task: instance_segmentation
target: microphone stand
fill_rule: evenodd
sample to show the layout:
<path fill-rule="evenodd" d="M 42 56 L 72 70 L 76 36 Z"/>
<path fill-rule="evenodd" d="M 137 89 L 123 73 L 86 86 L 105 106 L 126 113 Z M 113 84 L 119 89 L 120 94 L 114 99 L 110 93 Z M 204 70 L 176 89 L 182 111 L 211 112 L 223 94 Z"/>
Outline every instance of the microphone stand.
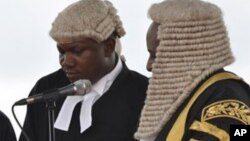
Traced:
<path fill-rule="evenodd" d="M 55 132 L 54 123 L 55 119 L 54 121 L 55 117 L 54 114 L 54 110 L 56 106 L 55 100 L 50 100 L 46 102 L 46 106 L 48 111 L 48 117 L 49 133 L 49 141 L 56 141 L 55 138 Z"/>
<path fill-rule="evenodd" d="M 13 109 L 15 105 L 20 105 L 31 104 L 31 103 L 44 101 L 46 102 L 46 106 L 48 113 L 48 118 L 49 136 L 49 141 L 55 141 L 55 133 L 54 122 L 55 116 L 54 112 L 56 105 L 55 101 L 59 98 L 62 97 L 64 97 L 70 94 L 85 94 L 91 90 L 91 82 L 88 80 L 79 80 L 75 82 L 74 83 L 64 87 L 56 89 L 52 89 L 47 91 L 43 93 L 40 93 L 36 95 L 30 96 L 32 97 L 22 99 L 16 102 L 15 103 L 12 107 L 13 107 L 12 110 L 14 114 L 14 109 Z M 29 140 L 28 136 L 26 134 L 23 130 L 20 124 L 19 125 L 23 132 L 25 137 Z M 15 115 L 13 114 L 15 118 L 16 119 Z"/>

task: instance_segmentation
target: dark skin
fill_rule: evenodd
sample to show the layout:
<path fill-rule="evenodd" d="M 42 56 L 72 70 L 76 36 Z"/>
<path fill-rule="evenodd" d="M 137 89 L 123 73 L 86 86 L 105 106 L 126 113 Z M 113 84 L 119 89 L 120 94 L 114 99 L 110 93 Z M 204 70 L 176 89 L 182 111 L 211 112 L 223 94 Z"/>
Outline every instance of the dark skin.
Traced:
<path fill-rule="evenodd" d="M 147 47 L 149 54 L 148 63 L 147 61 L 147 66 L 146 66 L 148 71 L 151 72 L 152 70 L 152 64 L 154 63 L 156 55 L 156 49 L 159 44 L 159 40 L 157 38 L 158 26 L 160 25 L 157 23 L 153 22 L 150 26 L 148 30 L 146 38 L 147 42 Z"/>
<path fill-rule="evenodd" d="M 60 54 L 60 64 L 66 75 L 70 81 L 70 82 L 74 82 L 80 79 L 87 79 L 94 83 L 100 79 L 102 77 L 111 71 L 115 66 L 115 40 L 111 38 L 109 38 L 106 40 L 100 43 L 90 38 L 84 38 L 80 40 L 70 43 L 57 43 L 57 47 Z"/>

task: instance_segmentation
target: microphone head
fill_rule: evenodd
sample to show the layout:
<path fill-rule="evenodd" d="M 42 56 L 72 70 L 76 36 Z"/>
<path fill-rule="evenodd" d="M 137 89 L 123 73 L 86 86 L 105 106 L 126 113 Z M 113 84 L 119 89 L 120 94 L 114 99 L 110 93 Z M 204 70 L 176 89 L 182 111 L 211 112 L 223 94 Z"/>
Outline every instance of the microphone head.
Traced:
<path fill-rule="evenodd" d="M 74 83 L 74 84 L 76 88 L 75 93 L 78 95 L 83 95 L 89 92 L 90 92 L 92 85 L 90 81 L 86 79 L 81 79 L 75 82 Z"/>

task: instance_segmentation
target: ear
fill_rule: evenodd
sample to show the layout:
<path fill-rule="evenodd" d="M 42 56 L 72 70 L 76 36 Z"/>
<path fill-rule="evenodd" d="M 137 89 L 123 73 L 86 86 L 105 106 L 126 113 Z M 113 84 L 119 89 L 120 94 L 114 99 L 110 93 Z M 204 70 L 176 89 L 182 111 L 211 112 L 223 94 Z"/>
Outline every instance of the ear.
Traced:
<path fill-rule="evenodd" d="M 108 38 L 104 43 L 105 45 L 104 50 L 106 58 L 107 57 L 111 56 L 115 50 L 115 46 L 116 42 L 115 39 L 111 38 Z"/>

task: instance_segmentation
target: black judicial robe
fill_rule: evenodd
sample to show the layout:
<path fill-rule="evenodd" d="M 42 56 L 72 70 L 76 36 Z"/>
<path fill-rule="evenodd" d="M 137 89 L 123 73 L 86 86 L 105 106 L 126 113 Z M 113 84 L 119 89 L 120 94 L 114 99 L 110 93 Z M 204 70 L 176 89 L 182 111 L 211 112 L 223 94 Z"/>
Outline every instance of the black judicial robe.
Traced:
<path fill-rule="evenodd" d="M 241 124 L 250 125 L 250 115 L 249 111 L 250 103 L 250 89 L 249 85 L 244 82 L 235 75 L 231 73 L 229 75 L 233 75 L 234 78 L 230 78 L 222 80 L 219 80 L 207 87 L 198 97 L 194 102 L 190 102 L 193 97 L 195 92 L 197 92 L 199 88 L 201 88 L 203 84 L 208 84 L 206 81 L 214 76 L 218 78 L 218 77 L 214 75 L 225 73 L 224 70 L 221 70 L 213 74 L 200 83 L 197 87 L 187 99 L 179 106 L 174 114 L 166 124 L 158 135 L 155 141 L 196 141 L 200 140 L 205 141 L 229 141 L 230 124 Z M 187 117 L 183 116 L 184 110 L 187 106 L 189 102 L 191 104 L 190 108 L 187 113 Z M 180 125 L 182 119 L 184 127 L 180 126 L 177 129 L 175 125 Z M 171 132 L 179 134 L 173 134 L 172 139 L 170 136 Z M 224 78 L 223 74 L 221 78 Z M 178 122 L 178 118 L 181 119 Z"/>
<path fill-rule="evenodd" d="M 5 114 L 0 111 L 0 141 L 16 141 L 16 138 L 15 133 L 11 124 L 11 123 Z"/>
<path fill-rule="evenodd" d="M 55 130 L 56 141 L 133 141 L 133 135 L 137 128 L 140 112 L 143 106 L 146 94 L 146 91 L 148 83 L 148 79 L 140 74 L 136 72 L 129 70 L 123 62 L 123 66 L 122 70 L 115 80 L 110 88 L 99 100 L 94 103 L 92 110 L 92 126 L 85 131 L 80 135 L 80 130 L 76 131 L 69 131 L 67 132 L 56 129 Z M 32 141 L 48 141 L 48 116 L 46 107 L 45 103 L 37 103 L 29 106 L 28 107 L 24 125 L 24 129 Z M 62 87 L 67 85 L 70 83 L 64 73 L 62 69 L 61 69 L 53 73 L 40 79 L 36 84 L 32 90 L 30 96 L 50 89 Z M 56 101 L 55 120 L 65 99 L 65 97 Z M 26 141 L 22 133 L 19 140 L 20 141 Z M 76 127 L 69 127 L 72 128 L 78 128 Z"/>

